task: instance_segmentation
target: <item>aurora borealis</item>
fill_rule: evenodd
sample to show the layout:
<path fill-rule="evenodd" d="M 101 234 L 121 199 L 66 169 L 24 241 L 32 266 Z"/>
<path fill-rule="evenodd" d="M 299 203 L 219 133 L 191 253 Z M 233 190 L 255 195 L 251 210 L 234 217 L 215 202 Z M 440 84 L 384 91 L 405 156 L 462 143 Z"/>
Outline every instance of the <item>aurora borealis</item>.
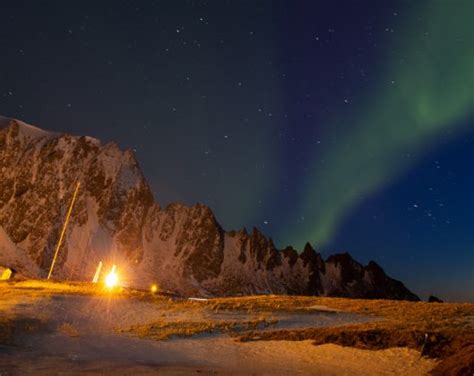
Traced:
<path fill-rule="evenodd" d="M 66 3 L 25 1 L 2 5 L 3 20 L 0 26 L 0 45 L 4 54 L 0 62 L 0 115 L 15 117 L 47 129 L 88 135 L 133 149 L 160 205 L 176 201 L 209 204 L 225 229 L 257 226 L 281 248 L 291 243 L 300 249 L 308 240 L 324 254 L 346 251 L 361 261 L 376 260 L 393 277 L 401 279 L 420 295 L 434 293 L 451 300 L 473 300 L 474 272 L 474 237 L 471 224 L 474 220 L 474 126 L 472 112 L 474 97 L 474 29 L 471 20 L 474 8 L 470 1 L 336 1 L 332 2 L 248 1 L 118 1 Z"/>
<path fill-rule="evenodd" d="M 296 239 L 306 238 L 322 244 L 330 240 L 343 216 L 366 195 L 378 190 L 415 164 L 417 160 L 438 143 L 463 127 L 469 126 L 468 117 L 472 114 L 474 102 L 474 29 L 468 20 L 474 11 L 474 5 L 467 2 L 454 7 L 441 1 L 422 5 L 416 14 L 422 15 L 422 23 L 417 16 L 400 23 L 401 35 L 388 41 L 394 44 L 394 52 L 383 59 L 381 71 L 360 107 L 335 117 L 333 130 L 328 137 L 336 141 L 326 144 L 317 156 L 327 162 L 323 168 L 318 168 L 316 161 L 301 203 L 301 212 L 313 213 L 314 221 L 307 225 L 304 235 L 296 234 Z"/>

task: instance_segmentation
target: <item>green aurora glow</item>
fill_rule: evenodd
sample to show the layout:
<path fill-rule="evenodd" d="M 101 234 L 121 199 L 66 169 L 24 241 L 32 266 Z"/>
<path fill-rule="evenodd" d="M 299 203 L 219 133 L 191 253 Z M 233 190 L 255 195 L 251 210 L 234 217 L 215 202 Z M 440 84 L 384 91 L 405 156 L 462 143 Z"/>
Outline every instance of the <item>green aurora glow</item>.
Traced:
<path fill-rule="evenodd" d="M 311 224 L 285 237 L 299 244 L 308 239 L 318 246 L 324 246 L 330 240 L 346 215 L 367 195 L 385 186 L 416 163 L 418 159 L 406 155 L 413 153 L 419 157 L 443 139 L 457 131 L 463 126 L 463 122 L 473 109 L 474 101 L 474 26 L 471 19 L 474 14 L 474 2 L 456 2 L 455 6 L 447 2 L 430 2 L 417 12 L 417 16 L 400 25 L 397 41 L 402 42 L 392 44 L 392 54 L 381 59 L 383 66 L 376 85 L 369 92 L 364 105 L 355 112 L 343 115 L 346 120 L 339 119 L 332 128 L 338 137 L 327 137 L 337 139 L 337 143 L 326 142 L 313 165 L 313 173 L 306 182 L 299 208 L 301 213 L 305 213 Z M 345 126 L 343 132 L 341 125 L 350 122 L 350 127 Z"/>

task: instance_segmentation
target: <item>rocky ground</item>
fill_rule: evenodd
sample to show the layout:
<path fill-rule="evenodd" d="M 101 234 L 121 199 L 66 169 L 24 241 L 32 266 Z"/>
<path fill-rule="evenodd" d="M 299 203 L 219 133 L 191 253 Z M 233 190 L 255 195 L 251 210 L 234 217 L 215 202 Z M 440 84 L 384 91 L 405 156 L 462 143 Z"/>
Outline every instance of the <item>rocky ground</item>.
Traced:
<path fill-rule="evenodd" d="M 387 301 L 371 301 L 330 298 L 263 296 L 190 301 L 182 298 L 144 292 L 117 289 L 113 290 L 82 284 L 47 283 L 37 280 L 0 284 L 0 375 L 100 374 L 166 374 L 175 375 L 195 373 L 208 374 L 309 374 L 340 375 L 424 375 L 442 368 L 455 346 L 449 336 L 462 331 L 468 334 L 472 331 L 474 305 L 434 304 Z M 429 329 L 416 323 L 429 317 L 430 311 L 433 316 Z M 398 327 L 402 312 L 405 316 L 405 328 Z M 429 330 L 430 339 L 424 344 L 424 332 Z M 396 338 L 389 328 L 396 328 L 399 334 Z M 421 349 L 428 356 L 421 356 Z"/>

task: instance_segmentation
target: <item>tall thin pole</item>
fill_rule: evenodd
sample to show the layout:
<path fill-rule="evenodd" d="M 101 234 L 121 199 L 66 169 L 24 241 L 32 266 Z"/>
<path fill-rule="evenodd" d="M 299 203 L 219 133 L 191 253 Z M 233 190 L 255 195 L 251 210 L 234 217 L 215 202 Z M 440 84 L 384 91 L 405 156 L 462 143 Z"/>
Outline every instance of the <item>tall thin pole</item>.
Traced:
<path fill-rule="evenodd" d="M 65 234 L 70 217 L 80 186 L 80 182 L 78 182 L 76 186 L 72 200 L 67 213 L 65 221 L 63 227 L 55 252 L 47 278 L 49 280 L 52 274 L 58 254 Z"/>

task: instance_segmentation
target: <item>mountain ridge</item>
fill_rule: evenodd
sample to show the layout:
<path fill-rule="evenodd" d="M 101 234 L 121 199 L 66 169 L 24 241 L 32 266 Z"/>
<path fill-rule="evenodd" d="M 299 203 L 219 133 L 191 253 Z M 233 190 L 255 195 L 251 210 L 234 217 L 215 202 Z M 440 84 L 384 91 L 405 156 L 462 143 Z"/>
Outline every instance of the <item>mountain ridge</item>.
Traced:
<path fill-rule="evenodd" d="M 99 140 L 90 137 L 48 132 L 14 119 L 0 118 L 0 228 L 10 240 L 8 253 L 0 247 L 0 263 L 8 262 L 31 276 L 42 277 L 49 266 L 67 206 L 75 183 L 81 180 L 81 187 L 54 274 L 56 278 L 90 280 L 99 261 L 103 261 L 106 265 L 117 264 L 125 284 L 145 289 L 152 283 L 158 283 L 164 288 L 185 295 L 200 295 L 204 296 L 267 293 L 368 297 L 419 300 L 400 282 L 392 279 L 374 262 L 363 267 L 348 254 L 330 255 L 325 261 L 308 242 L 300 254 L 291 245 L 281 250 L 255 226 L 250 234 L 244 229 L 236 231 L 225 231 L 218 222 L 210 208 L 202 204 L 189 206 L 173 202 L 162 209 L 155 199 L 132 150 L 123 151 L 114 143 L 101 144 Z M 12 260 L 11 243 L 19 249 L 18 254 L 27 254 L 37 269 L 23 267 L 21 260 Z"/>

